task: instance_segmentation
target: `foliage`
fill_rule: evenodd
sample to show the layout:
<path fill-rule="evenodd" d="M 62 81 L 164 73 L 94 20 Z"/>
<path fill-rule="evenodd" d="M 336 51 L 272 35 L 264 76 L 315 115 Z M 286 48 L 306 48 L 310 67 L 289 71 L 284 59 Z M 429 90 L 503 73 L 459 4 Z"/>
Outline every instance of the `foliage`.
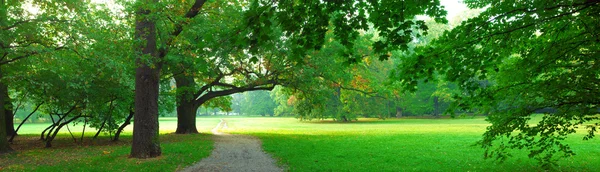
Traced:
<path fill-rule="evenodd" d="M 2 65 L 5 74 L 1 81 L 10 88 L 11 96 L 20 97 L 21 103 L 37 105 L 41 104 L 40 111 L 55 123 L 49 126 L 47 144 L 51 142 L 53 137 L 51 133 L 70 123 L 84 123 L 106 132 L 114 132 L 130 111 L 132 103 L 132 91 L 130 59 L 127 54 L 129 50 L 127 46 L 131 42 L 127 39 L 128 28 L 118 23 L 124 20 L 112 14 L 111 10 L 98 4 L 63 1 L 57 3 L 50 1 L 21 2 L 8 1 L 10 16 L 19 15 L 24 18 L 8 18 L 12 24 L 7 28 L 2 28 L 4 40 L 12 42 L 3 48 L 4 58 Z"/>
<path fill-rule="evenodd" d="M 511 155 L 510 149 L 528 149 L 530 157 L 535 158 L 541 162 L 548 168 L 559 158 L 574 155 L 569 145 L 564 142 L 568 135 L 577 132 L 577 128 L 586 128 L 587 135 L 582 138 L 591 139 L 596 133 L 599 96 L 598 84 L 600 79 L 598 64 L 599 38 L 598 27 L 600 6 L 598 1 L 562 1 L 558 2 L 542 0 L 526 1 L 489 1 L 464 1 L 472 8 L 485 8 L 480 15 L 466 21 L 427 46 L 417 48 L 415 55 L 404 58 L 398 74 L 404 87 L 411 90 L 418 82 L 419 77 L 430 79 L 439 74 L 447 81 L 456 82 L 465 93 L 454 95 L 457 102 L 456 107 L 490 114 L 488 119 L 492 124 L 488 129 L 479 145 L 486 149 L 485 156 L 504 160 Z M 555 112 L 545 113 L 543 118 L 534 125 L 530 125 L 531 117 L 537 110 L 552 108 Z"/>
<path fill-rule="evenodd" d="M 293 104 L 295 100 L 295 98 L 294 97 L 289 95 L 283 87 L 279 86 L 277 86 L 271 91 L 270 95 L 273 100 L 274 101 L 276 106 L 273 112 L 275 116 L 294 116 L 293 113 L 293 108 L 294 110 Z"/>
<path fill-rule="evenodd" d="M 263 116 L 267 115 L 272 116 L 274 115 L 275 103 L 271 97 L 270 96 L 270 92 L 266 91 L 250 91 L 252 92 L 247 92 L 243 93 L 244 97 L 241 109 L 242 114 L 251 115 L 259 115 Z"/>

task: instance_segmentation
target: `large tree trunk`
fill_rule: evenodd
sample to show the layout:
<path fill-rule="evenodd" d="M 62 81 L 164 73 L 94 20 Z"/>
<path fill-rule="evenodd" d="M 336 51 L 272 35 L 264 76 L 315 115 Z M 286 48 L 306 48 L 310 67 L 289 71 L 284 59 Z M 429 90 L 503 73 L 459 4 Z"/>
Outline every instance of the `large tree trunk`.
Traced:
<path fill-rule="evenodd" d="M 158 58 L 155 22 L 151 20 L 150 10 L 142 6 L 137 13 L 135 33 L 135 40 L 142 42 L 137 44 L 135 48 L 138 54 L 136 61 L 137 66 L 135 78 L 135 104 L 134 123 L 132 147 L 130 156 L 133 158 L 149 158 L 156 157 L 161 155 L 161 151 L 159 139 L 158 110 L 159 78 L 160 76 L 161 65 Z M 138 0 L 139 5 L 143 6 L 150 5 L 158 0 Z"/>
<path fill-rule="evenodd" d="M 193 76 L 187 76 L 183 74 L 179 74 L 174 77 L 176 82 L 177 92 L 177 125 L 176 134 L 185 134 L 198 133 L 196 126 L 196 112 L 199 107 L 197 103 L 195 103 L 194 90 L 195 92 L 195 82 Z"/>
<path fill-rule="evenodd" d="M 7 133 L 6 129 L 9 127 L 4 126 L 0 126 L 0 154 L 13 151 L 12 150 L 12 148 L 11 148 L 7 139 Z M 5 125 L 7 124 L 6 120 L 6 111 L 4 110 L 0 110 L 0 125 Z M 0 105 L 2 105 L 5 103 L 6 97 L 4 96 L 0 96 Z M 0 89 L 4 90 L 7 86 L 2 82 L 0 82 Z M 0 71 L 0 79 L 3 77 L 2 70 L 1 68 Z"/>
<path fill-rule="evenodd" d="M 12 148 L 11 148 L 7 139 L 6 124 L 7 124 L 6 120 L 6 115 L 4 110 L 0 110 L 0 154 L 13 151 L 12 150 Z M 7 6 L 5 2 L 5 0 L 0 0 L 0 28 L 8 25 L 7 20 L 8 17 L 7 12 Z M 4 105 L 6 100 L 5 100 L 4 96 L 0 96 L 0 105 Z M 0 79 L 1 79 L 3 78 L 3 72 L 1 68 L 3 66 L 0 66 Z M 6 87 L 6 83 L 0 81 L 0 86 L 5 87 Z M 4 46 L 5 42 L 2 42 L 5 40 L 0 40 L 0 45 Z"/>
<path fill-rule="evenodd" d="M 0 126 L 0 154 L 4 153 L 11 152 L 13 151 L 9 144 L 8 140 L 7 139 L 7 134 L 6 129 L 8 128 L 4 126 Z M 0 110 L 0 125 L 6 125 L 6 121 L 5 123 L 6 117 L 5 112 L 4 110 Z M 5 98 L 4 96 L 0 96 L 0 105 L 4 104 L 5 100 Z M 5 87 L 4 83 L 0 83 L 1 88 L 2 87 Z M 2 71 L 0 70 L 0 78 L 2 78 L 2 74 L 1 73 Z"/>
<path fill-rule="evenodd" d="M 185 101 L 183 102 L 178 102 L 177 109 L 177 126 L 176 133 L 179 134 L 187 134 L 198 133 L 196 126 L 196 112 L 198 108 L 193 102 Z"/>
<path fill-rule="evenodd" d="M 7 135 L 15 135 L 14 122 L 13 105 L 8 92 L 8 86 L 4 84 L 0 86 L 0 96 L 3 96 L 4 100 L 4 110 L 6 127 L 6 131 Z"/>

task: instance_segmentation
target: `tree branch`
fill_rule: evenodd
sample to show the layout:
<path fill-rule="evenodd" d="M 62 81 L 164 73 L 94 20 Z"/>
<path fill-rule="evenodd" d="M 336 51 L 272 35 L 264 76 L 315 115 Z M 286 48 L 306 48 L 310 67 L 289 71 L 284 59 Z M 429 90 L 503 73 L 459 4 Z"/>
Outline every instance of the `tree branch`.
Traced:
<path fill-rule="evenodd" d="M 213 98 L 218 97 L 230 95 L 235 93 L 239 93 L 248 91 L 265 90 L 272 90 L 277 84 L 278 83 L 274 80 L 269 80 L 269 81 L 259 85 L 255 84 L 251 84 L 245 87 L 238 87 L 224 90 L 214 91 L 210 91 L 195 100 L 196 105 L 200 105 L 209 100 Z M 266 85 L 270 85 L 271 86 L 266 86 Z"/>
<path fill-rule="evenodd" d="M 20 56 L 15 57 L 11 59 L 0 61 L 0 65 L 4 65 L 21 59 L 29 57 L 33 55 L 45 53 L 52 52 L 50 51 L 41 52 L 33 51 Z M 66 48 L 64 47 L 58 47 L 51 51 L 53 51 L 60 50 Z"/>
<path fill-rule="evenodd" d="M 376 93 L 378 92 L 367 92 L 367 91 L 354 88 L 350 87 L 345 87 L 340 85 L 340 88 L 346 90 L 358 92 L 366 95 L 372 97 L 376 97 L 384 99 L 389 99 L 386 97 L 382 96 L 378 94 Z"/>
<path fill-rule="evenodd" d="M 9 30 L 14 28 L 19 27 L 19 25 L 28 23 L 37 22 L 46 22 L 44 21 L 53 22 L 65 22 L 69 20 L 50 19 L 41 19 L 37 18 L 39 19 L 31 19 L 18 21 L 9 26 L 1 28 L 0 29 L 3 30 Z"/>
<path fill-rule="evenodd" d="M 203 6 L 205 4 L 206 0 L 196 0 L 195 2 L 185 15 L 184 17 L 190 19 L 191 19 L 198 15 L 200 10 Z M 167 47 L 173 44 L 174 38 L 181 34 L 183 30 L 184 25 L 188 24 L 186 23 L 181 22 L 175 24 L 175 28 L 173 32 L 172 31 L 171 36 L 167 41 Z M 169 49 L 165 48 L 159 50 L 160 57 L 164 57 L 167 53 Z"/>

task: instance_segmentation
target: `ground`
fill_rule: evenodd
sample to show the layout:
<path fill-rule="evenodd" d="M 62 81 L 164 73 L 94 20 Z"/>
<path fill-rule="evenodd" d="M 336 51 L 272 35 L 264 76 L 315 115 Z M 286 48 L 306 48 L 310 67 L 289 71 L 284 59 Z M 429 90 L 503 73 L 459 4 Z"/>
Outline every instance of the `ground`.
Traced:
<path fill-rule="evenodd" d="M 337 123 L 330 120 L 302 122 L 292 118 L 244 117 L 205 117 L 197 119 L 200 134 L 190 135 L 169 134 L 175 132 L 176 118 L 161 118 L 161 144 L 164 154 L 157 159 L 141 160 L 127 158 L 130 148 L 131 133 L 125 133 L 123 141 L 115 143 L 111 142 L 105 137 L 94 141 L 89 138 L 84 139 L 85 143 L 75 143 L 69 134 L 65 133 L 55 141 L 55 148 L 45 149 L 38 139 L 36 128 L 45 128 L 37 125 L 25 126 L 24 131 L 31 130 L 30 134 L 17 137 L 17 142 L 13 146 L 18 152 L 7 155 L 0 155 L 0 171 L 161 171 L 175 171 L 187 169 L 198 163 L 209 162 L 211 151 L 217 152 L 228 147 L 225 143 L 230 142 L 231 147 L 241 147 L 240 143 L 244 145 L 261 145 L 262 149 L 274 158 L 278 167 L 285 167 L 285 171 L 467 171 L 541 171 L 535 160 L 529 159 L 526 152 L 516 150 L 514 156 L 504 163 L 483 159 L 483 150 L 475 144 L 489 125 L 482 117 L 454 119 L 389 119 L 385 120 L 360 118 L 358 122 L 346 123 Z M 586 141 L 582 140 L 584 127 L 580 127 L 581 131 L 566 140 L 578 155 L 561 159 L 556 170 L 565 171 L 595 171 L 600 168 L 600 139 L 596 138 Z M 221 127 L 219 131 L 231 134 L 229 138 L 211 134 L 211 130 L 220 123 L 220 118 L 227 120 L 227 128 Z M 253 150 L 259 150 L 258 146 L 253 146 Z M 71 126 L 72 131 L 80 129 Z M 211 153 L 215 156 L 221 153 Z"/>
<path fill-rule="evenodd" d="M 272 159 L 270 155 L 266 154 L 262 149 L 260 140 L 252 136 L 240 135 L 233 135 L 220 132 L 221 129 L 228 129 L 226 120 L 222 120 L 212 131 L 214 135 L 215 147 L 210 156 L 201 160 L 200 162 L 183 170 L 183 172 L 206 171 L 221 172 L 238 171 L 261 172 L 273 172 L 284 171 L 275 165 L 275 160 Z"/>

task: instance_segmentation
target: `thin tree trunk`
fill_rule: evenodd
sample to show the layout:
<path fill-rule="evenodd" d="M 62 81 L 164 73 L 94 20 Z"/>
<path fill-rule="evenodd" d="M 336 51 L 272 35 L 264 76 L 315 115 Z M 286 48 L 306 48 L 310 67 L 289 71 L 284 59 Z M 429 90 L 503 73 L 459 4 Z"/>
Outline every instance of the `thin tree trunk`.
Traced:
<path fill-rule="evenodd" d="M 121 126 L 120 124 L 120 126 L 115 134 L 115 135 L 112 141 L 118 141 L 121 133 L 127 125 L 129 125 L 134 115 L 134 112 L 132 111 L 131 110 L 125 121 Z"/>
<path fill-rule="evenodd" d="M 61 118 L 60 116 L 59 120 L 54 123 L 53 124 L 49 130 L 46 135 L 46 139 L 45 139 L 46 141 L 51 138 L 50 137 L 53 132 L 61 123 L 68 115 L 70 113 L 68 113 L 64 114 Z"/>
<path fill-rule="evenodd" d="M 83 140 L 87 124 L 88 120 L 88 119 L 86 116 L 84 119 L 84 124 L 82 132 L 80 139 L 80 142 L 83 143 Z"/>
<path fill-rule="evenodd" d="M 41 135 L 41 140 L 47 140 L 50 136 L 53 130 L 59 125 L 60 125 L 61 121 L 65 119 L 71 112 L 76 109 L 77 105 L 73 105 L 70 110 L 63 114 L 62 113 L 62 117 L 59 118 L 58 121 L 55 121 L 51 114 L 50 116 L 53 122 L 53 124 L 44 130 Z M 48 132 L 45 139 L 44 138 L 44 134 L 47 130 Z"/>
<path fill-rule="evenodd" d="M 59 123 L 58 125 L 51 136 L 46 139 L 46 148 L 47 148 L 51 147 L 51 143 L 58 133 L 63 126 L 68 124 L 76 119 L 77 119 L 83 115 L 78 115 L 62 123 Z M 66 113 L 65 116 L 67 115 Z"/>
<path fill-rule="evenodd" d="M 132 147 L 130 157 L 135 158 L 149 158 L 156 157 L 161 155 L 161 151 L 159 139 L 158 110 L 158 102 L 159 84 L 161 65 L 158 56 L 156 34 L 156 27 L 150 16 L 151 12 L 148 8 L 140 7 L 136 15 L 136 20 L 135 39 L 142 43 L 138 43 L 135 48 L 138 55 L 136 62 L 137 66 L 135 78 L 135 111 Z M 138 0 L 139 5 L 144 6 L 159 2 L 156 0 Z"/>
<path fill-rule="evenodd" d="M 72 137 L 72 138 L 76 144 L 77 140 L 74 135 L 71 131 L 69 125 L 65 125 L 67 126 L 67 129 L 69 133 Z"/>
<path fill-rule="evenodd" d="M 55 124 L 53 122 L 53 124 L 43 130 L 40 136 L 40 140 L 45 140 L 45 134 L 50 128 L 54 127 Z"/>
<path fill-rule="evenodd" d="M 436 118 L 439 117 L 440 112 L 439 107 L 440 106 L 439 99 L 437 96 L 434 96 L 433 99 L 433 103 L 434 109 L 433 114 Z"/>
<path fill-rule="evenodd" d="M 108 117 L 105 117 L 105 118 L 102 124 L 94 136 L 93 139 L 96 139 L 99 135 L 103 129 L 106 124 L 106 123 L 108 119 Z"/>
<path fill-rule="evenodd" d="M 178 90 L 177 99 L 177 125 L 176 134 L 185 134 L 198 133 L 196 126 L 196 113 L 199 106 L 195 102 L 194 92 L 195 88 L 195 82 L 193 76 L 187 76 L 183 74 L 179 74 L 174 77 L 176 82 L 177 92 Z"/>
<path fill-rule="evenodd" d="M 36 112 L 43 103 L 39 104 L 38 104 L 34 110 L 29 114 L 28 114 L 26 118 L 24 118 L 16 129 L 14 134 L 10 137 L 9 142 L 12 142 L 14 138 L 16 135 L 16 134 L 23 124 Z"/>

